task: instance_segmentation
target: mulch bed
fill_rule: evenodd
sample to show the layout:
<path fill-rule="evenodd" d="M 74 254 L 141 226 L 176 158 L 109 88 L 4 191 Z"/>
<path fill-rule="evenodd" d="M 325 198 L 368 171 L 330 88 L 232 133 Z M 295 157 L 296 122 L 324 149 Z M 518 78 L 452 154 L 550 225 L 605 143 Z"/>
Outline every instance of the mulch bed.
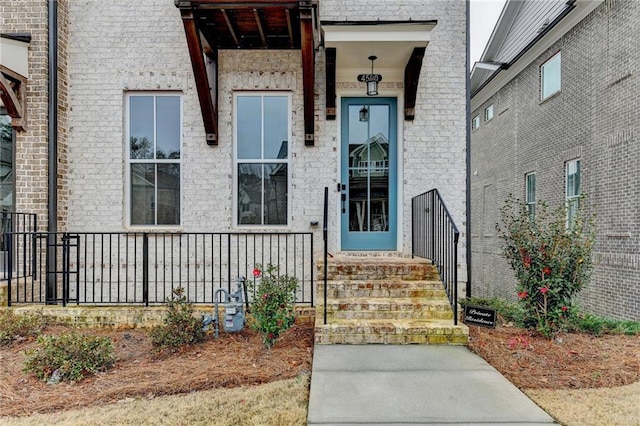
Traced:
<path fill-rule="evenodd" d="M 486 360 L 520 389 L 577 389 L 624 386 L 640 380 L 640 336 L 608 335 L 597 337 L 591 335 L 578 333 L 563 333 L 550 340 L 535 332 L 512 327 L 501 326 L 494 329 L 470 326 L 470 339 L 469 348 Z"/>
<path fill-rule="evenodd" d="M 111 337 L 116 351 L 116 365 L 110 370 L 77 382 L 62 382 L 56 385 L 48 385 L 32 375 L 26 375 L 21 372 L 25 356 L 23 352 L 27 349 L 35 347 L 35 342 L 22 342 L 9 347 L 0 347 L 0 416 L 20 416 L 65 410 L 120 401 L 130 398 L 146 398 L 222 387 L 227 388 L 248 385 L 256 385 L 295 377 L 311 370 L 313 343 L 313 323 L 295 323 L 270 350 L 264 348 L 258 334 L 254 331 L 246 328 L 240 332 L 232 334 L 221 333 L 217 340 L 210 336 L 205 343 L 187 348 L 178 353 L 159 353 L 154 349 L 146 332 L 142 330 L 87 330 L 83 332 Z M 58 326 L 47 328 L 43 334 L 58 334 L 66 328 Z"/>
<path fill-rule="evenodd" d="M 178 353 L 158 353 L 151 344 L 147 332 L 140 330 L 86 330 L 85 332 L 110 337 L 115 344 L 117 360 L 115 367 L 108 371 L 78 382 L 63 382 L 57 385 L 49 385 L 21 372 L 25 356 L 24 351 L 35 346 L 34 341 L 25 341 L 9 347 L 0 347 L 0 416 L 23 416 L 38 412 L 43 413 L 92 406 L 135 398 L 145 398 L 217 388 L 258 385 L 273 381 L 291 378 L 311 371 L 313 344 L 313 323 L 298 323 L 286 332 L 273 348 L 265 350 L 257 333 L 249 329 L 233 334 L 222 333 L 217 341 L 211 335 L 205 343 L 189 347 Z M 493 329 L 470 326 L 470 339 L 469 348 L 485 359 L 517 386 L 523 389 L 575 389 L 623 386 L 640 380 L 640 336 L 608 336 L 596 337 L 584 334 L 561 334 L 551 341 L 535 332 L 504 326 Z M 58 334 L 65 327 L 49 327 L 44 334 Z"/>

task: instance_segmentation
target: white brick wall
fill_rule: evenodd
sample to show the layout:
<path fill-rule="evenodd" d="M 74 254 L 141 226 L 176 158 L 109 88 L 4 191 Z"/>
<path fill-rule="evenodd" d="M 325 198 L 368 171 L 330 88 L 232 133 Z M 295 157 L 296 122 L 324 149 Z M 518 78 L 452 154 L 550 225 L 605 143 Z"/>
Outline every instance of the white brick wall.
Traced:
<path fill-rule="evenodd" d="M 232 102 L 233 90 L 286 90 L 292 92 L 291 191 L 292 215 L 289 221 L 291 230 L 307 231 L 310 221 L 322 221 L 322 193 L 324 185 L 330 187 L 331 251 L 335 251 L 337 242 L 338 196 L 334 189 L 338 178 L 337 158 L 337 121 L 325 121 L 324 101 L 324 52 L 316 53 L 316 141 L 314 147 L 304 147 L 302 80 L 300 51 L 221 51 L 219 58 L 219 147 L 207 146 L 182 23 L 172 0 L 110 1 L 87 0 L 70 4 L 71 37 L 70 43 L 70 171 L 69 230 L 121 231 L 126 225 L 124 136 L 125 132 L 124 93 L 128 90 L 177 90 L 182 92 L 184 105 L 182 163 L 183 227 L 185 231 L 223 231 L 231 228 L 233 191 Z M 399 179 L 403 187 L 403 244 L 399 251 L 410 251 L 410 198 L 435 187 L 439 189 L 462 230 L 465 223 L 465 1 L 352 1 L 320 0 L 321 20 L 371 20 L 434 19 L 438 21 L 427 48 L 418 90 L 415 121 L 398 123 L 403 135 L 403 174 Z M 321 247 L 321 232 L 316 230 L 316 250 Z M 464 261 L 464 245 L 460 251 Z"/>

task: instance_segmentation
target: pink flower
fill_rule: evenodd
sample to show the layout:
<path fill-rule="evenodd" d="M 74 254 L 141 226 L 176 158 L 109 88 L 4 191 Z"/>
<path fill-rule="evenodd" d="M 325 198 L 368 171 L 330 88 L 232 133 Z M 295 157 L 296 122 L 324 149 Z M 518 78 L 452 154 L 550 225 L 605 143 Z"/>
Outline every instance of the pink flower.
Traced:
<path fill-rule="evenodd" d="M 524 267 L 528 269 L 530 267 L 532 258 L 528 255 L 523 258 Z"/>
<path fill-rule="evenodd" d="M 521 299 L 525 299 L 528 295 L 528 292 L 526 291 L 519 291 L 518 293 L 518 297 Z"/>
<path fill-rule="evenodd" d="M 261 273 L 261 270 L 260 270 L 256 268 L 255 269 L 254 268 L 252 272 L 254 277 L 255 278 L 256 278 L 260 277 Z"/>
<path fill-rule="evenodd" d="M 543 287 L 539 288 L 539 289 L 542 294 L 543 294 L 547 293 L 549 290 L 549 288 L 547 287 Z"/>
<path fill-rule="evenodd" d="M 548 275 L 551 274 L 551 268 L 547 266 L 548 267 L 543 268 L 543 271 L 542 271 L 544 275 Z"/>
<path fill-rule="evenodd" d="M 563 312 L 567 312 L 568 311 L 568 307 L 566 306 L 562 306 L 561 309 Z"/>

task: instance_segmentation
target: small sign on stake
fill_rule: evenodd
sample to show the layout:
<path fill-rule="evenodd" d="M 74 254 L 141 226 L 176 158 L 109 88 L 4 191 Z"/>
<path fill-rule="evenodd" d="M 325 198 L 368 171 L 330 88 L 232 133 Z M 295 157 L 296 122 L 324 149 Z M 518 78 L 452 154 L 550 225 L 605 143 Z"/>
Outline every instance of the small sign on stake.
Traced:
<path fill-rule="evenodd" d="M 466 305 L 464 309 L 464 323 L 467 324 L 475 325 L 492 328 L 495 328 L 496 324 L 496 310 L 494 309 L 483 307 L 470 306 Z"/>

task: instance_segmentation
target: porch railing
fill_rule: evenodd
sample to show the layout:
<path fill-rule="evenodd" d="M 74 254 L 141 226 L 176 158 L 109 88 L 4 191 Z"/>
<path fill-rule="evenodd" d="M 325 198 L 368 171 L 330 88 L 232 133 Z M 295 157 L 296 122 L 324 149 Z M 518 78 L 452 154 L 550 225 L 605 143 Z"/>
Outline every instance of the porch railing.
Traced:
<path fill-rule="evenodd" d="M 37 215 L 29 213 L 5 212 L 0 212 L 0 280 L 7 280 L 10 272 L 16 277 L 23 277 L 31 274 L 34 269 L 32 252 L 32 248 L 35 243 L 32 233 L 37 230 Z M 11 256 L 9 248 L 17 246 L 21 248 L 20 252 L 21 256 Z M 21 234 L 21 240 L 15 239 L 7 238 L 8 234 Z"/>
<path fill-rule="evenodd" d="M 412 255 L 432 260 L 438 270 L 454 314 L 454 325 L 458 322 L 457 304 L 458 280 L 457 272 L 458 262 L 458 251 L 459 231 L 452 218 L 437 189 L 434 189 L 412 198 Z"/>
<path fill-rule="evenodd" d="M 309 232 L 296 233 L 63 233 L 9 232 L 2 235 L 8 245 L 8 263 L 9 303 L 63 303 L 100 305 L 117 304 L 163 304 L 175 288 L 182 287 L 188 300 L 197 304 L 213 304 L 215 292 L 219 287 L 230 290 L 239 276 L 246 277 L 251 291 L 254 266 L 271 264 L 279 268 L 279 273 L 297 277 L 299 284 L 296 299 L 301 304 L 314 304 L 313 280 L 313 234 Z M 10 265 L 16 265 L 16 259 L 29 258 L 28 266 L 17 271 Z M 56 256 L 47 256 L 47 250 L 53 250 Z M 49 259 L 57 259 L 54 266 Z"/>

